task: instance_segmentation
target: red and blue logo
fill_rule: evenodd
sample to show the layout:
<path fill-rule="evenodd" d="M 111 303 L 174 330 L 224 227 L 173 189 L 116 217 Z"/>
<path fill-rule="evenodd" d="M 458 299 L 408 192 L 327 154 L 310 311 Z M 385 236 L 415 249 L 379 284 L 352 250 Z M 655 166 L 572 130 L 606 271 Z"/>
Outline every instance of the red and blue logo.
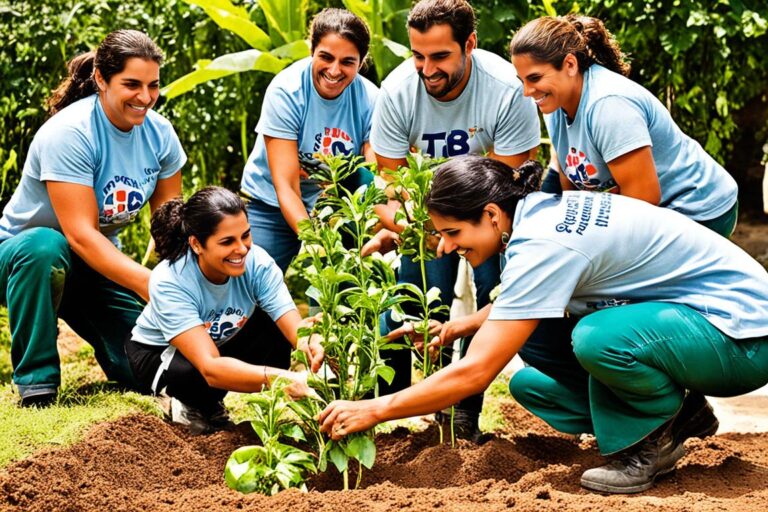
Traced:
<path fill-rule="evenodd" d="M 106 223 L 120 223 L 129 222 L 138 212 L 144 204 L 144 196 L 142 190 L 121 183 L 116 186 L 104 199 L 101 222 Z"/>

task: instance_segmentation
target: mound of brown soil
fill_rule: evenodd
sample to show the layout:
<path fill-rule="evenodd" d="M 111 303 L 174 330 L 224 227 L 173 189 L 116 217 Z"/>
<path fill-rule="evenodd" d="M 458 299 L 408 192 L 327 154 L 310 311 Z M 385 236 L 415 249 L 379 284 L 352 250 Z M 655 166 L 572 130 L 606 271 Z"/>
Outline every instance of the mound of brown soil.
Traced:
<path fill-rule="evenodd" d="M 377 438 L 379 452 L 375 467 L 363 474 L 361 490 L 341 491 L 341 478 L 332 470 L 309 481 L 310 492 L 286 491 L 274 497 L 240 494 L 225 487 L 222 470 L 230 453 L 237 447 L 255 442 L 249 427 L 196 438 L 151 416 L 134 416 L 96 426 L 83 441 L 67 449 L 51 450 L 14 464 L 0 474 L 0 510 L 26 511 L 271 510 L 310 511 L 371 510 L 375 511 L 443 509 L 461 511 L 510 509 L 521 510 L 633 511 L 658 510 L 737 511 L 768 510 L 768 434 L 731 434 L 687 442 L 688 453 L 675 473 L 644 494 L 633 496 L 603 496 L 582 490 L 577 483 L 582 470 L 602 462 L 591 440 L 580 440 L 556 433 L 516 405 L 508 405 L 504 411 L 512 426 L 509 432 L 499 432 L 480 447 L 461 441 L 454 447 L 438 444 L 435 428 L 414 435 L 401 428 Z"/>

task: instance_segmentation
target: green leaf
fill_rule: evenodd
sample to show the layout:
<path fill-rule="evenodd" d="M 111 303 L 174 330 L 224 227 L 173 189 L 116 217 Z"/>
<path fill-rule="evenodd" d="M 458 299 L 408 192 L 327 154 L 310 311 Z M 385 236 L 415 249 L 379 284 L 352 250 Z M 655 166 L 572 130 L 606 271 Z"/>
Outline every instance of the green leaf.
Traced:
<path fill-rule="evenodd" d="M 557 13 L 555 9 L 551 0 L 542 0 L 542 3 L 545 10 L 548 16 L 555 17 L 557 16 Z"/>
<path fill-rule="evenodd" d="M 376 371 L 377 375 L 383 379 L 387 384 L 391 384 L 395 376 L 395 370 L 388 366 L 379 366 Z M 398 348 L 405 348 L 401 346 L 403 345 L 398 344 Z M 391 344 L 386 345 L 390 346 Z"/>
<path fill-rule="evenodd" d="M 341 445 L 335 442 L 333 446 L 329 451 L 328 455 L 331 461 L 335 466 L 340 473 L 345 471 L 347 469 L 348 461 L 348 457 Z"/>
<path fill-rule="evenodd" d="M 243 8 L 234 6 L 229 0 L 183 0 L 189 4 L 199 6 L 213 19 L 215 23 L 221 27 L 234 33 L 248 43 L 253 48 L 266 51 L 272 47 L 270 36 L 249 19 L 247 11 Z"/>
<path fill-rule="evenodd" d="M 361 462 L 366 468 L 370 469 L 374 465 L 376 454 L 376 446 L 372 439 L 367 434 L 353 435 L 347 444 L 347 454 Z"/>
<path fill-rule="evenodd" d="M 258 50 L 251 49 L 240 52 L 223 55 L 213 60 L 201 60 L 196 63 L 196 70 L 176 80 L 162 89 L 162 93 L 166 98 L 171 99 L 189 91 L 198 85 L 203 83 L 237 73 L 254 70 L 275 74 L 284 68 L 288 62 L 277 58 L 269 53 L 262 52 Z"/>
<path fill-rule="evenodd" d="M 281 46 L 271 51 L 269 53 L 278 58 L 294 61 L 310 56 L 310 48 L 308 40 L 301 39 L 303 40 L 294 41 Z"/>
<path fill-rule="evenodd" d="M 303 39 L 307 24 L 306 16 L 308 9 L 308 0 L 259 0 L 259 4 L 267 20 L 271 31 L 277 32 L 284 43 L 291 43 L 295 41 Z"/>

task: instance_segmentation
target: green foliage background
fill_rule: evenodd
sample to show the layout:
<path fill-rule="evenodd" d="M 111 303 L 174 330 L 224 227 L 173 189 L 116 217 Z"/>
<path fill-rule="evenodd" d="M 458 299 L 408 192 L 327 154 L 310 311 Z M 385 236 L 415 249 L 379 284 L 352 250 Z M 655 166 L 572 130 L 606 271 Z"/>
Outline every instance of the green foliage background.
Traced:
<path fill-rule="evenodd" d="M 575 11 L 602 18 L 633 62 L 632 78 L 651 90 L 665 103 L 682 129 L 697 140 L 733 173 L 745 194 L 752 190 L 748 168 L 763 158 L 762 146 L 768 138 L 766 123 L 768 87 L 768 2 L 761 0 L 587 0 L 583 1 L 475 0 L 480 46 L 506 57 L 511 32 L 528 20 L 555 10 L 559 14 Z M 0 0 L 0 30 L 6 42 L 0 48 L 0 203 L 4 205 L 17 184 L 28 147 L 36 130 L 45 120 L 44 100 L 63 77 L 68 58 L 92 48 L 111 30 L 127 27 L 145 30 L 167 54 L 161 77 L 166 84 L 193 70 L 194 62 L 249 48 L 244 41 L 215 25 L 202 10 L 178 0 Z M 253 131 L 270 74 L 249 71 L 207 83 L 157 108 L 172 121 L 191 160 L 184 170 L 185 190 L 189 191 L 211 183 L 237 189 L 244 161 L 255 139 Z M 402 27 L 407 0 L 357 0 L 353 3 L 380 6 L 384 36 L 407 46 L 407 33 Z M 146 222 L 127 232 L 124 242 L 129 253 L 140 257 L 146 238 Z M 246 8 L 254 22 L 272 33 L 256 0 L 235 0 Z M 326 6 L 343 7 L 343 0 L 311 0 L 308 11 L 311 15 Z M 371 64 L 365 74 L 377 81 L 377 67 Z"/>

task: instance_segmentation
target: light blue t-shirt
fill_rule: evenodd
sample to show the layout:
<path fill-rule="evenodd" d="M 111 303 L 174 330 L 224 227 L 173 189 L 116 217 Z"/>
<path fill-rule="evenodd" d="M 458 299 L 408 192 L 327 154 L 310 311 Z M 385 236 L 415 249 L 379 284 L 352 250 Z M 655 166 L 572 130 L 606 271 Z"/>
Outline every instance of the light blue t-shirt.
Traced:
<path fill-rule="evenodd" d="M 133 220 L 154 191 L 158 179 L 165 179 L 176 173 L 186 163 L 186 156 L 171 123 L 153 110 L 149 110 L 142 124 L 124 132 L 115 127 L 106 116 L 97 95 L 95 94 L 71 104 L 50 118 L 37 132 L 30 146 L 20 182 L 4 210 L 0 223 L 0 242 L 32 227 L 47 227 L 62 230 L 50 202 L 45 181 L 56 181 L 85 185 L 94 188 L 99 212 L 99 225 L 101 232 L 115 243 L 120 229 Z"/>
<path fill-rule="evenodd" d="M 676 212 L 656 207 L 636 199 L 614 194 L 568 191 L 560 195 L 533 193 L 517 204 L 511 238 L 505 253 L 506 265 L 502 274 L 501 292 L 488 316 L 490 320 L 528 319 L 562 317 L 566 310 L 579 317 L 604 308 L 639 302 L 658 301 L 684 304 L 699 312 L 714 326 L 731 337 L 741 339 L 768 335 L 768 274 L 762 266 L 732 242 Z"/>
<path fill-rule="evenodd" d="M 275 76 L 266 91 L 259 120 L 256 127 L 257 140 L 245 166 L 240 188 L 249 196 L 275 207 L 279 205 L 267 158 L 264 136 L 297 141 L 299 164 L 308 173 L 312 173 L 320 164 L 315 154 L 328 154 L 361 155 L 363 144 L 369 140 L 372 114 L 379 88 L 358 74 L 338 97 L 331 100 L 325 99 L 317 93 L 312 80 L 311 58 L 305 58 L 293 64 Z M 322 191 L 316 181 L 302 178 L 300 185 L 302 200 L 309 212 Z"/>
<path fill-rule="evenodd" d="M 594 63 L 583 75 L 582 93 L 575 117 L 570 124 L 563 108 L 543 117 L 556 151 L 562 172 L 580 190 L 613 191 L 617 185 L 606 163 L 634 150 L 651 145 L 661 191 L 660 206 L 675 210 L 695 220 L 711 220 L 727 212 L 737 201 L 737 183 L 699 144 L 681 131 L 660 101 L 642 86 L 623 76 Z"/>
<path fill-rule="evenodd" d="M 526 152 L 540 144 L 540 125 L 536 106 L 532 99 L 524 97 L 522 85 L 512 64 L 493 53 L 477 49 L 470 54 L 472 63 L 470 77 L 465 88 L 457 98 L 449 101 L 440 101 L 429 95 L 416 70 L 412 59 L 403 62 L 384 80 L 374 113 L 371 136 L 371 144 L 376 154 L 393 159 L 403 158 L 411 151 L 417 149 L 432 157 L 450 157 L 468 154 L 484 154 L 493 150 L 496 154 L 508 156 Z"/>
<path fill-rule="evenodd" d="M 150 300 L 137 320 L 131 335 L 135 341 L 156 346 L 167 346 L 173 338 L 199 325 L 203 325 L 215 343 L 220 345 L 235 335 L 244 325 L 257 306 L 275 321 L 295 307 L 280 270 L 263 249 L 254 244 L 246 256 L 246 270 L 243 275 L 229 278 L 224 284 L 212 284 L 201 272 L 195 255 L 190 251 L 174 263 L 164 260 L 152 270 L 149 285 Z"/>

